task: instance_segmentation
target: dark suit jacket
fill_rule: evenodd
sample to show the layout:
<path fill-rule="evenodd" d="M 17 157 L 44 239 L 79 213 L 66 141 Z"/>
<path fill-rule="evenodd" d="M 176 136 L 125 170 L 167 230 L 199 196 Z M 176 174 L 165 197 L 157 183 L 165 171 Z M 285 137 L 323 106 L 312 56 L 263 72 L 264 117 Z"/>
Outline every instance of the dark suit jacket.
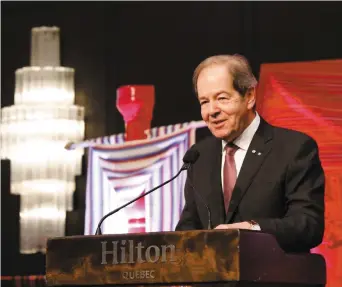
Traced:
<path fill-rule="evenodd" d="M 213 227 L 223 224 L 253 220 L 258 222 L 263 232 L 273 234 L 282 248 L 288 252 L 306 252 L 321 243 L 324 231 L 324 199 L 325 179 L 319 156 L 317 144 L 312 138 L 300 132 L 272 126 L 261 118 L 260 125 L 253 138 L 246 155 L 235 186 L 227 215 L 225 214 L 221 179 L 222 142 L 214 137 L 208 137 L 193 146 L 199 151 L 200 156 L 196 163 L 189 169 L 184 191 L 186 203 L 176 230 L 206 229 L 208 225 L 208 213 L 203 201 L 205 200 L 210 210 Z M 253 154 L 252 150 L 257 150 Z"/>

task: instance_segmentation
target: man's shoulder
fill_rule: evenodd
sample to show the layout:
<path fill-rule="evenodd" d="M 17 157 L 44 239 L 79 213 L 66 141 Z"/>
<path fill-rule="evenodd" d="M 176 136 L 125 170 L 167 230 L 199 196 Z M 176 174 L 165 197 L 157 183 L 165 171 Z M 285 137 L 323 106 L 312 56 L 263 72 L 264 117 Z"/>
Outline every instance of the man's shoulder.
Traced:
<path fill-rule="evenodd" d="M 316 141 L 309 135 L 304 132 L 292 129 L 276 126 L 272 126 L 274 131 L 274 135 L 275 139 L 283 141 L 283 140 L 287 141 L 291 141 L 295 143 L 314 142 Z"/>
<path fill-rule="evenodd" d="M 311 136 L 304 132 L 292 129 L 276 126 L 272 126 L 273 130 L 273 138 L 276 146 L 277 146 L 285 152 L 286 151 L 292 150 L 293 152 L 297 152 L 302 149 L 309 150 L 317 150 L 318 146 L 316 140 Z"/>
<path fill-rule="evenodd" d="M 213 148 L 218 147 L 221 141 L 213 136 L 211 135 L 210 135 L 201 140 L 197 142 L 194 146 L 199 152 L 208 150 L 212 150 Z"/>
<path fill-rule="evenodd" d="M 198 151 L 200 155 L 198 160 L 195 164 L 194 167 L 203 167 L 206 169 L 214 162 L 217 157 L 222 151 L 222 144 L 221 140 L 211 135 L 208 136 L 195 143 L 192 147 Z"/>

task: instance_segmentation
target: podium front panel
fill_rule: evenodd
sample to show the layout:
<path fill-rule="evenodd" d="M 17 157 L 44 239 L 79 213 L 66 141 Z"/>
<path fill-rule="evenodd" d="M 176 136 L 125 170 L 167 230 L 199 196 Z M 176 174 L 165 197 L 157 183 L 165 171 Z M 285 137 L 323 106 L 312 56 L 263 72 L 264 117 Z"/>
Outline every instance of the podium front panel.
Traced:
<path fill-rule="evenodd" d="M 78 236 L 50 239 L 47 246 L 46 271 L 47 282 L 49 286 L 76 285 L 133 285 L 160 284 L 171 283 L 175 284 L 238 281 L 240 276 L 239 269 L 239 230 L 229 230 L 223 231 L 213 230 L 207 231 L 169 232 L 157 233 L 87 236 Z"/>

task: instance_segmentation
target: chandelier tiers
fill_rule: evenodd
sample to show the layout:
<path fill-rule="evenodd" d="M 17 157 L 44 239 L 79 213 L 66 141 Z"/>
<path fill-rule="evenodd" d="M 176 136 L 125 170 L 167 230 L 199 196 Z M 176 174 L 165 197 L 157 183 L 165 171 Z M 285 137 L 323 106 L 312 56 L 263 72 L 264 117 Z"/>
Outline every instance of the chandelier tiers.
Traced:
<path fill-rule="evenodd" d="M 60 44 L 58 27 L 36 27 L 31 30 L 31 53 L 30 66 L 15 70 L 15 86 L 14 105 L 2 108 L 2 116 L 1 139 L 2 143 L 1 158 L 11 160 L 11 193 L 21 195 L 20 214 L 20 253 L 27 253 L 45 252 L 47 238 L 64 236 L 65 228 L 66 211 L 71 211 L 73 206 L 72 197 L 75 187 L 75 176 L 81 175 L 81 161 L 83 154 L 83 148 L 70 151 L 64 149 L 65 144 L 71 140 L 76 142 L 84 139 L 84 108 L 74 104 L 75 97 L 74 86 L 74 68 L 60 67 Z"/>

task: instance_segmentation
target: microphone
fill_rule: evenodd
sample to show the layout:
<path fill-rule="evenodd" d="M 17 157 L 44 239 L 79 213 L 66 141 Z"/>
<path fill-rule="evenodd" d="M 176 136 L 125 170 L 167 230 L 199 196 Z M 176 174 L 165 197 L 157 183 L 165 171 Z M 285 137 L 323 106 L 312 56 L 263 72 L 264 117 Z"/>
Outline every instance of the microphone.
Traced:
<path fill-rule="evenodd" d="M 180 170 L 179 170 L 177 174 L 170 179 L 154 188 L 147 192 L 137 197 L 123 205 L 103 216 L 99 222 L 96 231 L 95 235 L 101 235 L 101 225 L 106 218 L 114 214 L 130 204 L 149 194 L 159 188 L 165 185 L 173 180 L 177 177 L 178 177 L 181 172 L 185 170 L 189 169 L 190 166 L 196 162 L 199 156 L 200 155 L 198 151 L 193 148 L 190 148 L 186 153 L 183 158 L 184 163 Z"/>
<path fill-rule="evenodd" d="M 189 183 L 191 187 L 195 193 L 195 195 L 196 193 L 205 207 L 206 207 L 208 216 L 208 225 L 207 229 L 209 230 L 212 229 L 211 214 L 211 212 L 208 206 L 200 193 L 196 191 L 193 185 L 191 184 L 193 183 Z"/>

